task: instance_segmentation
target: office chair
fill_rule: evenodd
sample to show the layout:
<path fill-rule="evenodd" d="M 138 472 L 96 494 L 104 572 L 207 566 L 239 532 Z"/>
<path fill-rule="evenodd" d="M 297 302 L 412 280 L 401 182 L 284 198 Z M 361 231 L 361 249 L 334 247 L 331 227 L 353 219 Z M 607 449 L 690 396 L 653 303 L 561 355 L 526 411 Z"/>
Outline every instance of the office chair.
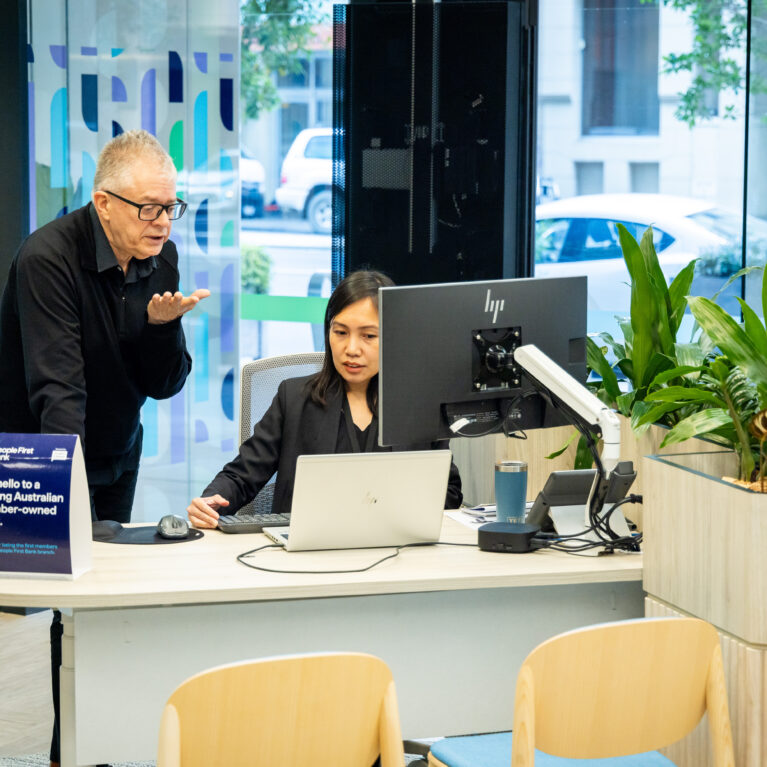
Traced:
<path fill-rule="evenodd" d="M 252 435 L 254 425 L 261 419 L 271 403 L 282 380 L 318 372 L 321 368 L 325 352 L 307 352 L 265 358 L 246 363 L 241 369 L 241 383 L 239 445 Z M 242 512 L 267 513 L 271 511 L 274 489 L 274 478 L 262 489 L 253 501 L 242 508 Z"/>
<path fill-rule="evenodd" d="M 213 765 L 260 767 L 306 767 L 366 767 L 373 764 L 379 755 L 381 767 L 403 767 L 404 757 L 394 683 L 390 672 L 383 660 L 359 652 L 278 657 L 234 663 L 202 672 L 185 681 L 173 692 L 163 711 L 160 728 L 157 767 L 209 767 Z"/>
<path fill-rule="evenodd" d="M 715 767 L 733 767 L 734 757 L 719 636 L 713 626 L 699 619 L 661 618 L 607 623 L 564 633 L 541 644 L 529 654 L 518 673 L 512 732 L 446 739 L 433 743 L 429 757 L 430 767 L 509 767 L 625 767 L 660 767 L 674 764 L 655 749 L 674 743 L 692 731 L 707 712 Z"/>

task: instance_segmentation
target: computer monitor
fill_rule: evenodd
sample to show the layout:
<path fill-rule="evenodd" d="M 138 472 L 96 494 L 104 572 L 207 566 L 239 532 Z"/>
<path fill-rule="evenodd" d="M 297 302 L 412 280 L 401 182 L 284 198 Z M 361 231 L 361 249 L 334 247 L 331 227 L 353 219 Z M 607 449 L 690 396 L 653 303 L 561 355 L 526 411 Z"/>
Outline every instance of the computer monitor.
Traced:
<path fill-rule="evenodd" d="M 404 445 L 463 436 L 477 436 L 502 430 L 513 431 L 567 424 L 561 412 L 549 405 L 531 386 L 512 357 L 516 347 L 532 343 L 577 380 L 586 381 L 586 329 L 587 285 L 586 276 L 553 278 L 531 278 L 380 288 L 379 295 L 380 351 L 379 393 L 379 441 L 381 445 Z"/>

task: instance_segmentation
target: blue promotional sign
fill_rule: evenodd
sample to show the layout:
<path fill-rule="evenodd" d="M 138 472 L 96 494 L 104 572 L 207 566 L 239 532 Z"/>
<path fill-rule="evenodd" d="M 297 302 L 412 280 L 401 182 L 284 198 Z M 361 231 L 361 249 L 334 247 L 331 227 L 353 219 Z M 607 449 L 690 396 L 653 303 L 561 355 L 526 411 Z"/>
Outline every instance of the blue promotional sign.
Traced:
<path fill-rule="evenodd" d="M 74 578 L 91 568 L 91 534 L 90 507 L 85 469 L 79 439 L 76 435 L 20 434 L 0 433 L 0 576 L 31 576 Z"/>

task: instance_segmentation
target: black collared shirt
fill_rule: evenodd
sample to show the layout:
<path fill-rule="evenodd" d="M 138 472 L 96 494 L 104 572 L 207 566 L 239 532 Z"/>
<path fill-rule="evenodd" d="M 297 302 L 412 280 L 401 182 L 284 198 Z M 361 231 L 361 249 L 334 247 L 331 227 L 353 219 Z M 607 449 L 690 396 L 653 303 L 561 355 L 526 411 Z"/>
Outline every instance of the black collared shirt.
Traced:
<path fill-rule="evenodd" d="M 145 309 L 153 293 L 176 292 L 179 280 L 175 245 L 168 240 L 157 257 L 130 263 L 127 276 L 122 273 L 91 203 L 38 229 L 23 242 L 12 263 L 0 308 L 0 432 L 79 433 L 89 462 L 131 454 L 139 431 L 140 409 L 147 397 L 165 399 L 180 391 L 192 366 L 180 320 L 158 325 L 149 325 Z"/>

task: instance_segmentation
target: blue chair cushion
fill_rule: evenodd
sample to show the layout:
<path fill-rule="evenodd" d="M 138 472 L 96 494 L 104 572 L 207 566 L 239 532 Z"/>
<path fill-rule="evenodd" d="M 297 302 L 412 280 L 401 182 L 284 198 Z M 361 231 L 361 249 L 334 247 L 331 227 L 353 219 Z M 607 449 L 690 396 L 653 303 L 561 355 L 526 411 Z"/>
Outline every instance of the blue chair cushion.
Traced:
<path fill-rule="evenodd" d="M 435 757 L 449 767 L 511 767 L 512 732 L 504 732 L 483 735 L 452 737 L 437 741 L 431 745 L 430 750 Z M 535 756 L 535 767 L 673 767 L 673 763 L 657 751 L 621 757 L 593 759 L 571 759 L 552 756 L 537 750 Z"/>

